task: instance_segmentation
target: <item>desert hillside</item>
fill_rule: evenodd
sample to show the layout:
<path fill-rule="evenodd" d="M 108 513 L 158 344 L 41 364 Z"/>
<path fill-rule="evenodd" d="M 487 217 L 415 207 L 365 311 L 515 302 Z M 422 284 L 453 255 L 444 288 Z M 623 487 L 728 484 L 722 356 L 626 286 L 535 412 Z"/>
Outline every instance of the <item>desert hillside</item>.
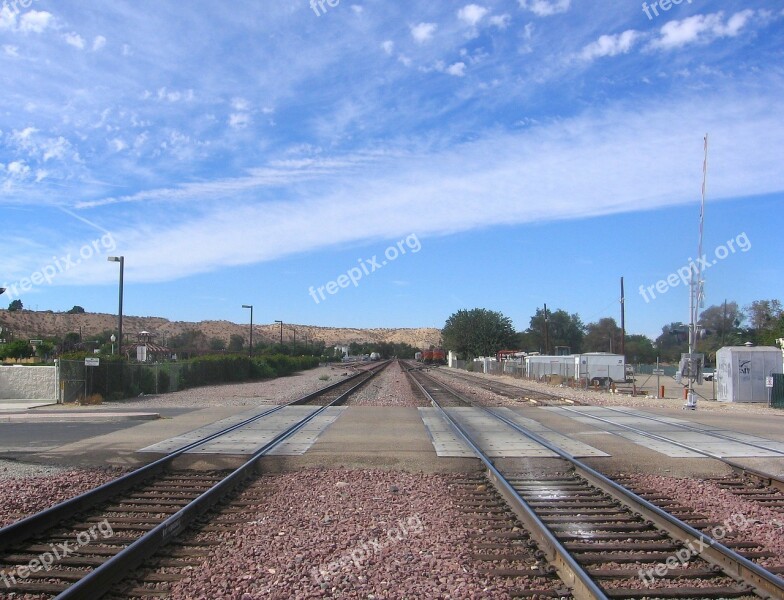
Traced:
<path fill-rule="evenodd" d="M 6 310 L 0 310 L 0 325 L 4 331 L 0 337 L 7 337 L 6 332 L 10 331 L 16 339 L 40 339 L 52 336 L 61 337 L 70 332 L 82 333 L 83 340 L 107 330 L 116 330 L 117 315 L 96 313 L 73 314 L 26 310 L 10 312 Z M 342 345 L 354 342 L 378 342 L 405 343 L 421 348 L 439 344 L 440 332 L 437 328 L 392 328 L 360 329 L 321 327 L 297 324 L 284 324 L 283 334 L 285 343 L 291 341 L 294 327 L 298 342 L 306 335 L 308 340 L 324 341 L 327 346 Z M 209 321 L 193 322 L 171 321 L 158 317 L 146 317 L 124 316 L 122 320 L 125 340 L 134 340 L 138 332 L 147 331 L 157 334 L 156 341 L 164 344 L 166 339 L 186 331 L 199 330 L 208 338 L 220 338 L 228 342 L 231 335 L 238 334 L 247 337 L 249 330 L 248 324 L 239 324 L 226 321 Z M 279 324 L 254 324 L 254 340 L 278 341 L 280 333 Z"/>

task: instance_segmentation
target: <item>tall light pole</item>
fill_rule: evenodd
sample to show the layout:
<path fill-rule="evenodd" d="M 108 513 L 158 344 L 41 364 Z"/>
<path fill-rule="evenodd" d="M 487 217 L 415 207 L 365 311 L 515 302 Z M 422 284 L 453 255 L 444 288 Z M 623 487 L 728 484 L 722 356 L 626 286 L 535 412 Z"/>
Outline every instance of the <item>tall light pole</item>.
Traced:
<path fill-rule="evenodd" d="M 275 323 L 279 323 L 280 325 L 280 343 L 281 349 L 283 346 L 283 322 L 280 320 L 275 320 Z"/>
<path fill-rule="evenodd" d="M 295 327 L 292 327 L 293 335 L 293 344 L 295 347 L 296 343 L 296 331 Z"/>
<path fill-rule="evenodd" d="M 110 262 L 119 262 L 120 266 L 119 283 L 119 299 L 118 322 L 118 354 L 122 355 L 123 323 L 123 290 L 124 268 L 124 256 L 111 256 L 106 259 Z"/>
<path fill-rule="evenodd" d="M 250 329 L 249 350 L 249 356 L 253 356 L 253 305 L 242 305 L 242 308 L 250 309 Z"/>

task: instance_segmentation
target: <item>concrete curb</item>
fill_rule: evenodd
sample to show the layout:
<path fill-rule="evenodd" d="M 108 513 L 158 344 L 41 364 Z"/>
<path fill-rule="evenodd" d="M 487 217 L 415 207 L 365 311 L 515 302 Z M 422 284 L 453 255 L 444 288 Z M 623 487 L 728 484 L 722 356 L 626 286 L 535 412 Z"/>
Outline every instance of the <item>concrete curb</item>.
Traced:
<path fill-rule="evenodd" d="M 0 423 L 14 422 L 19 423 L 48 422 L 69 421 L 102 422 L 124 420 L 155 420 L 161 418 L 159 413 L 145 413 L 141 412 L 135 413 L 85 413 L 77 414 L 62 412 L 56 413 L 48 413 L 38 414 L 22 413 L 6 414 L 0 413 Z"/>

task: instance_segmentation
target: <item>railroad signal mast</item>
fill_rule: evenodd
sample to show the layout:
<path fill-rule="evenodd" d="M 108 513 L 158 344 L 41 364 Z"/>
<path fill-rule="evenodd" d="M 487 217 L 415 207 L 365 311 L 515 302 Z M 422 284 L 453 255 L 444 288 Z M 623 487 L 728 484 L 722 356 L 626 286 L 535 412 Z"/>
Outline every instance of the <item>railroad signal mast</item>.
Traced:
<path fill-rule="evenodd" d="M 701 365 L 695 365 L 695 352 L 697 344 L 699 327 L 698 322 L 699 309 L 704 305 L 704 281 L 701 266 L 704 226 L 704 211 L 705 207 L 708 155 L 708 133 L 704 137 L 704 148 L 703 179 L 701 191 L 701 200 L 699 234 L 698 253 L 690 279 L 690 313 L 688 359 L 688 372 L 689 376 L 688 383 L 687 402 L 684 406 L 685 409 L 695 410 L 697 405 L 693 387 L 701 369 Z"/>

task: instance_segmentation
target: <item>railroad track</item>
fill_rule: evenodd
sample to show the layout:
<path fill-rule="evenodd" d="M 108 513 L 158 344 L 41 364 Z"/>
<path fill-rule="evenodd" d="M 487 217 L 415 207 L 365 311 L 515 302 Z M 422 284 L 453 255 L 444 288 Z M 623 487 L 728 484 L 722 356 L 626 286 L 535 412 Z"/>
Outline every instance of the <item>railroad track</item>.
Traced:
<path fill-rule="evenodd" d="M 637 495 L 531 432 L 483 407 L 476 407 L 560 456 L 561 466 L 556 469 L 549 467 L 547 476 L 524 473 L 502 473 L 467 432 L 457 411 L 451 411 L 444 405 L 449 394 L 451 407 L 473 404 L 423 372 L 412 370 L 408 374 L 419 389 L 441 413 L 486 466 L 487 476 L 576 598 L 784 598 L 784 579 L 752 561 L 770 556 L 755 544 L 733 542 L 727 533 L 734 523 L 712 523 L 691 514 L 692 526 L 663 508 Z"/>
<path fill-rule="evenodd" d="M 254 477 L 257 460 L 296 432 L 329 407 L 339 405 L 388 365 L 388 361 L 287 404 L 275 407 L 181 448 L 143 467 L 99 487 L 0 529 L 0 597 L 10 594 L 32 594 L 42 598 L 93 600 L 110 593 L 130 573 L 151 559 L 159 549 L 173 541 L 217 505 L 244 489 Z M 173 471 L 174 460 L 186 452 L 252 423 L 287 406 L 299 404 L 316 404 L 320 407 L 286 429 L 257 451 L 240 467 L 233 471 L 203 473 Z M 164 566 L 185 565 L 180 555 L 155 559 Z M 153 576 L 152 582 L 171 581 L 173 577 Z M 185 556 L 200 556 L 198 549 L 184 550 Z"/>
<path fill-rule="evenodd" d="M 728 478 L 713 478 L 707 480 L 746 500 L 755 502 L 767 508 L 784 512 L 784 479 L 757 470 L 734 462 L 721 455 L 632 425 L 609 420 L 600 416 L 584 412 L 570 411 L 584 418 L 589 418 L 611 425 L 647 438 L 666 442 L 700 455 L 720 461 L 732 469 L 735 476 Z M 784 458 L 784 452 L 747 440 L 741 440 L 714 430 L 686 424 L 678 424 L 681 429 L 713 437 L 719 442 L 741 443 L 779 456 Z M 666 425 L 671 422 L 646 413 L 632 412 L 617 407 L 602 407 L 602 410 Z"/>
<path fill-rule="evenodd" d="M 533 405 L 544 406 L 564 406 L 581 405 L 584 404 L 578 401 L 562 397 L 556 394 L 540 391 L 535 389 L 486 380 L 468 375 L 464 375 L 455 371 L 454 369 L 439 369 L 438 373 L 473 385 L 510 399 L 520 401 L 525 401 Z"/>

